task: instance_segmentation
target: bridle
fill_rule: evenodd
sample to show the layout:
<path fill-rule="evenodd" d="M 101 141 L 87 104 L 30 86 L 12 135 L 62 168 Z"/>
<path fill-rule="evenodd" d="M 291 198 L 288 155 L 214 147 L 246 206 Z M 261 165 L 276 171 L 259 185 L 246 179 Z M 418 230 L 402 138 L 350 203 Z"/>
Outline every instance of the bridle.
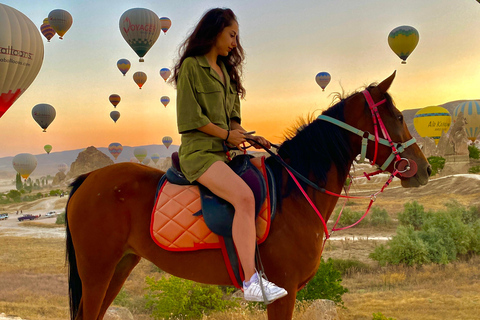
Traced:
<path fill-rule="evenodd" d="M 334 118 L 324 115 L 318 116 L 318 119 L 329 122 L 362 137 L 361 151 L 360 156 L 360 162 L 364 161 L 366 157 L 368 142 L 369 140 L 375 142 L 375 148 L 373 160 L 371 161 L 371 165 L 375 165 L 378 153 L 378 145 L 381 144 L 391 148 L 392 152 L 386 160 L 380 167 L 381 172 L 385 171 L 395 158 L 393 176 L 399 175 L 399 176 L 408 178 L 414 176 L 417 171 L 417 165 L 413 160 L 400 157 L 400 154 L 404 152 L 406 148 L 416 143 L 416 139 L 412 138 L 405 142 L 401 143 L 397 143 L 393 142 L 383 122 L 377 107 L 386 102 L 386 98 L 376 103 L 375 103 L 368 90 L 365 90 L 361 92 L 364 96 L 371 112 L 374 128 L 374 136 L 367 131 L 363 131 Z M 379 131 L 379 126 L 384 138 L 379 138 Z"/>

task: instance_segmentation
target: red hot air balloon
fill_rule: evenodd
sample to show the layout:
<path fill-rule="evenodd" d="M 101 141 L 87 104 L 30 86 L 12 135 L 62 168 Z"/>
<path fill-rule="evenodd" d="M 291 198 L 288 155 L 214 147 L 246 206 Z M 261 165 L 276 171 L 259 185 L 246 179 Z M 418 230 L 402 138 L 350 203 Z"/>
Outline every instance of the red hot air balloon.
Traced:
<path fill-rule="evenodd" d="M 133 76 L 133 79 L 137 84 L 139 87 L 140 90 L 144 84 L 147 80 L 147 76 L 144 72 L 138 71 L 140 72 L 136 72 Z"/>

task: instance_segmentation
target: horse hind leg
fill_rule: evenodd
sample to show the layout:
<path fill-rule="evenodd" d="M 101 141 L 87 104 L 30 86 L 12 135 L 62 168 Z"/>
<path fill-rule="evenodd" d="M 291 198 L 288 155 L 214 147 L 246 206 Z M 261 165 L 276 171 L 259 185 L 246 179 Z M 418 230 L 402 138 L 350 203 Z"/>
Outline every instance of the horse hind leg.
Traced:
<path fill-rule="evenodd" d="M 133 269 L 137 265 L 141 258 L 134 254 L 125 255 L 117 265 L 113 276 L 111 279 L 101 307 L 99 315 L 99 319 L 103 319 L 104 316 L 108 308 L 120 291 L 124 283 Z"/>

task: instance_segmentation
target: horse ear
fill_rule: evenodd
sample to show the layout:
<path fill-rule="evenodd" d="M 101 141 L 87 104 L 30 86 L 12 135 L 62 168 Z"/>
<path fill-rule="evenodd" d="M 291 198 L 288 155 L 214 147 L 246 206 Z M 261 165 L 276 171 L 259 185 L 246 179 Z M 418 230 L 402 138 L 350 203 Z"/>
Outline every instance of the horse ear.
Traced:
<path fill-rule="evenodd" d="M 387 78 L 380 83 L 377 87 L 379 88 L 381 92 L 386 93 L 389 88 L 391 85 L 394 79 L 396 74 L 396 70 L 395 70 L 392 75 Z"/>

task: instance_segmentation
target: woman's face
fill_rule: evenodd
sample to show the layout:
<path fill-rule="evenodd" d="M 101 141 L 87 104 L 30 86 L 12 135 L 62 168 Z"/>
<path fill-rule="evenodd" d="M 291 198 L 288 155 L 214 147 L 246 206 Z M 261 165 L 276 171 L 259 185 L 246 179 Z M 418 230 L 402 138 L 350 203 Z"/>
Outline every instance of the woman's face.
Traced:
<path fill-rule="evenodd" d="M 231 25 L 224 28 L 222 32 L 218 36 L 215 45 L 218 55 L 224 56 L 228 56 L 229 52 L 233 50 L 237 45 L 237 38 L 239 30 L 238 29 L 238 23 L 233 20 Z"/>

